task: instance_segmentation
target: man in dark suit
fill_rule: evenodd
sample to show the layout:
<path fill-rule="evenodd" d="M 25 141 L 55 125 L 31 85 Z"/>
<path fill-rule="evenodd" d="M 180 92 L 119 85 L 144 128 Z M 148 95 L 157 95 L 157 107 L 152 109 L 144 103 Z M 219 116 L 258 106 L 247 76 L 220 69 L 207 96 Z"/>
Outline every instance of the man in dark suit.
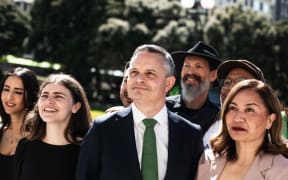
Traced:
<path fill-rule="evenodd" d="M 198 161 L 203 149 L 202 136 L 201 127 L 171 112 L 166 108 L 165 101 L 166 94 L 173 86 L 175 82 L 174 71 L 175 66 L 171 56 L 164 48 L 154 45 L 142 45 L 137 48 L 131 58 L 128 71 L 127 88 L 129 96 L 133 99 L 133 103 L 128 107 L 117 112 L 108 114 L 95 120 L 93 126 L 84 139 L 82 145 L 77 168 L 76 180 L 151 180 L 155 179 L 160 180 L 193 180 L 197 171 Z M 156 176 L 147 178 L 144 172 L 148 171 L 148 175 L 154 174 L 155 170 L 146 170 L 146 165 L 147 159 L 143 158 L 147 151 L 146 129 L 148 132 L 148 127 L 144 127 L 147 123 L 141 120 L 149 118 L 151 123 L 151 121 L 155 121 L 154 131 L 156 157 L 151 155 L 149 162 L 155 160 L 156 164 Z"/>

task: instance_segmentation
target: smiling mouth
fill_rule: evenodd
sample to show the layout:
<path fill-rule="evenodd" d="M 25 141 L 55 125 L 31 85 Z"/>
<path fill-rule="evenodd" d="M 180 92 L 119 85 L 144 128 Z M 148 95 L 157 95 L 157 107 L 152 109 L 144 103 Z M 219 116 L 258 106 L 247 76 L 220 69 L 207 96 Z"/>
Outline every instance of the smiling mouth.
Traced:
<path fill-rule="evenodd" d="M 188 82 L 197 82 L 199 81 L 194 78 L 188 78 L 183 81 Z"/>
<path fill-rule="evenodd" d="M 14 107 L 15 105 L 16 104 L 12 103 L 7 102 L 5 103 L 7 107 Z"/>
<path fill-rule="evenodd" d="M 56 109 L 52 108 L 44 108 L 43 111 L 46 112 L 56 112 Z"/>
<path fill-rule="evenodd" d="M 198 77 L 200 76 L 193 74 L 189 74 L 191 75 L 185 75 L 183 78 L 184 82 L 185 81 L 191 80 L 189 81 L 193 80 L 196 81 L 200 83 L 201 81 L 201 77 Z"/>

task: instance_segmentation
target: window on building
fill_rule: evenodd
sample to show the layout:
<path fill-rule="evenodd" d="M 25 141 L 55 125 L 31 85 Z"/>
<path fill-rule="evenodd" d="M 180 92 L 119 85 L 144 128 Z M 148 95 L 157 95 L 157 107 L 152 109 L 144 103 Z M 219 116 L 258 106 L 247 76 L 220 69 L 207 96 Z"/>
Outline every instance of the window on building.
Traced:
<path fill-rule="evenodd" d="M 248 0 L 245 0 L 244 2 L 244 6 L 248 6 Z"/>
<path fill-rule="evenodd" d="M 267 14 L 270 12 L 269 4 L 267 3 L 263 3 L 263 12 Z"/>
<path fill-rule="evenodd" d="M 264 8 L 263 9 L 263 5 L 264 7 L 263 2 L 260 2 L 259 6 L 259 10 L 263 12 Z"/>
<path fill-rule="evenodd" d="M 254 10 L 259 11 L 260 9 L 260 4 L 259 0 L 255 0 L 252 7 Z"/>

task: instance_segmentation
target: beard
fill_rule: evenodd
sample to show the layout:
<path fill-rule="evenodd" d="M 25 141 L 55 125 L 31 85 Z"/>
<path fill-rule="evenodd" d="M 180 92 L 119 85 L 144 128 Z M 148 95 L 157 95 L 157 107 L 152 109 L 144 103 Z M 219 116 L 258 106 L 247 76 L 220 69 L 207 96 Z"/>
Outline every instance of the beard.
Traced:
<path fill-rule="evenodd" d="M 204 80 L 200 79 L 202 78 L 194 74 L 186 74 L 181 80 L 181 93 L 184 101 L 189 101 L 189 102 L 194 100 L 200 95 L 208 89 L 209 89 L 210 85 L 210 81 L 206 79 Z M 189 84 L 185 84 L 185 81 L 189 78 L 194 78 L 197 82 L 198 80 L 198 87 L 197 85 Z"/>

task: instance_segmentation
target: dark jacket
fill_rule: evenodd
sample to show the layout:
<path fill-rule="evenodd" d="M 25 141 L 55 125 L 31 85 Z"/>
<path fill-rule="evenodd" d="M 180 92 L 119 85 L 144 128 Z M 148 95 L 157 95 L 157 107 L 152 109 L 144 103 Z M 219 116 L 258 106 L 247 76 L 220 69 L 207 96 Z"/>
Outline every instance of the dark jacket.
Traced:
<path fill-rule="evenodd" d="M 208 97 L 204 104 L 200 109 L 190 109 L 185 107 L 180 95 L 176 95 L 174 96 L 170 96 L 166 98 L 166 105 L 169 110 L 183 117 L 193 123 L 195 123 L 201 126 L 203 133 L 204 134 L 214 122 L 218 116 L 217 116 L 220 111 L 220 107 L 216 105 L 209 101 Z"/>
<path fill-rule="evenodd" d="M 135 140 L 133 119 L 132 114 L 132 108 L 128 107 L 120 111 L 95 120 L 93 126 L 84 139 L 81 149 L 76 176 L 76 180 L 142 180 L 141 173 L 137 152 Z M 168 162 L 165 180 L 173 180 L 177 179 L 186 180 L 193 180 L 197 171 L 198 161 L 203 150 L 202 135 L 200 126 L 191 123 L 177 115 L 168 111 L 168 130 L 169 134 L 168 153 Z"/>

